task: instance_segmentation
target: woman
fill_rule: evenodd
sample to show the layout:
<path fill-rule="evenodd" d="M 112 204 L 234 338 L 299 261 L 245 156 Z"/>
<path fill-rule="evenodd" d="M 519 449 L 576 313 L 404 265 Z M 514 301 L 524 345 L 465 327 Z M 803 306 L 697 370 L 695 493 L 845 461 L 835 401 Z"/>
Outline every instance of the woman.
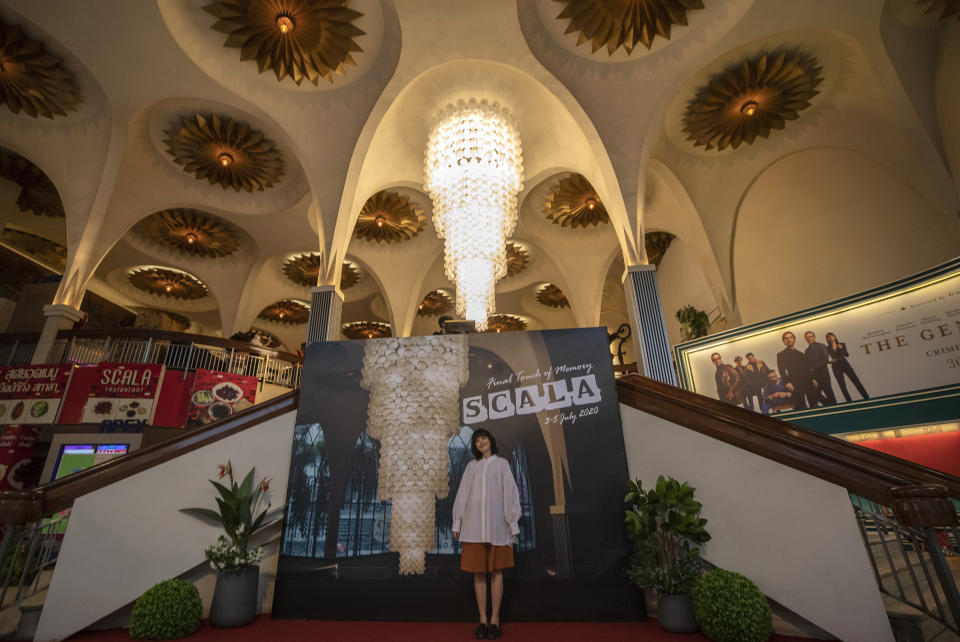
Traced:
<path fill-rule="evenodd" d="M 848 376 L 851 380 L 863 399 L 868 399 L 869 396 L 853 369 L 847 360 L 849 356 L 845 343 L 840 342 L 834 333 L 828 332 L 825 336 L 827 342 L 828 352 L 828 360 L 831 365 L 834 376 L 837 381 L 843 395 L 847 402 L 851 401 L 851 397 L 847 389 L 844 375 Z"/>
<path fill-rule="evenodd" d="M 521 512 L 518 489 L 507 461 L 498 456 L 496 441 L 492 434 L 483 428 L 474 431 L 471 441 L 471 450 L 475 458 L 465 468 L 453 507 L 453 537 L 462 543 L 461 569 L 474 574 L 474 586 L 480 622 L 475 632 L 475 638 L 493 640 L 500 638 L 500 611 L 503 589 L 502 569 L 514 566 L 512 543 L 518 541 L 519 531 L 518 523 Z M 486 612 L 487 576 L 489 571 L 490 577 L 492 609 L 489 624 Z"/>

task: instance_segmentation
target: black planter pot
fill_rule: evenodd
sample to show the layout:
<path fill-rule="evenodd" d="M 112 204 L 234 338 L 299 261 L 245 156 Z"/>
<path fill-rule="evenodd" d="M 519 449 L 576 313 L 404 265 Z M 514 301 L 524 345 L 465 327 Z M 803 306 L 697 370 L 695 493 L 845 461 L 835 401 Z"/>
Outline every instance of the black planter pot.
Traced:
<path fill-rule="evenodd" d="M 257 614 L 259 566 L 249 566 L 242 569 L 231 571 L 220 571 L 218 576 L 210 610 L 209 619 L 212 626 L 222 628 L 243 626 L 253 621 Z"/>
<path fill-rule="evenodd" d="M 665 594 L 667 595 L 658 595 L 657 610 L 657 616 L 659 627 L 669 632 L 682 633 L 694 633 L 699 629 L 696 622 L 692 596 L 683 594 L 675 595 Z"/>

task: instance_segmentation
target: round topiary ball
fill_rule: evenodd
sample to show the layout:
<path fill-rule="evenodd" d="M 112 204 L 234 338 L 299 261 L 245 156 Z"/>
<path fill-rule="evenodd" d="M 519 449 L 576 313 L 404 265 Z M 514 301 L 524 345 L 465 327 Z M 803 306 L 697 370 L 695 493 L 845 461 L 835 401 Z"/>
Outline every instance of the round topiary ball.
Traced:
<path fill-rule="evenodd" d="M 189 581 L 177 579 L 171 579 L 159 583 L 149 589 L 135 602 L 130 619 L 130 636 L 135 639 L 163 640 L 184 637 L 194 632 L 198 627 L 201 619 L 203 607 L 197 588 Z"/>
<path fill-rule="evenodd" d="M 762 642 L 768 639 L 773 632 L 772 613 L 766 598 L 752 581 L 738 573 L 721 569 L 714 569 L 705 574 L 696 585 L 693 595 L 697 623 L 708 638 L 717 642 Z"/>

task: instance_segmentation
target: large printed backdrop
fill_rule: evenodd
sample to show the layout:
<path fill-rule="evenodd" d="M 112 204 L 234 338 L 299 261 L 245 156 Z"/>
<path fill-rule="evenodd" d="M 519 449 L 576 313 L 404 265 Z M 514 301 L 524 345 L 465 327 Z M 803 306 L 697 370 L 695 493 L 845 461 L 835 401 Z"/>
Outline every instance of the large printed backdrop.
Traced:
<path fill-rule="evenodd" d="M 307 349 L 293 448 L 284 529 L 273 611 L 276 617 L 302 618 L 443 620 L 476 618 L 471 576 L 459 570 L 459 549 L 451 534 L 451 509 L 464 467 L 473 456 L 468 449 L 472 430 L 483 426 L 495 435 L 501 456 L 509 460 L 522 497 L 521 538 L 515 549 L 516 567 L 506 572 L 505 619 L 624 619 L 637 615 L 637 592 L 625 581 L 622 569 L 629 548 L 623 530 L 623 497 L 627 473 L 617 397 L 605 330 L 592 329 L 459 335 L 319 343 Z"/>

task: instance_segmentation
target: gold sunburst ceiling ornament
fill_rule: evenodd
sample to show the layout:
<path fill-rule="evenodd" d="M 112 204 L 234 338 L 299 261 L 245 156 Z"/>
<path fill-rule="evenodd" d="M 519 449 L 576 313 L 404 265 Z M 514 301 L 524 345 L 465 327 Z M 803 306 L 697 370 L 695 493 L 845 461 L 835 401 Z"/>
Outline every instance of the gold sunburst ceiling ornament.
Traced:
<path fill-rule="evenodd" d="M 418 306 L 417 315 L 422 317 L 429 316 L 437 316 L 443 314 L 452 310 L 454 306 L 454 301 L 452 297 L 441 289 L 436 289 L 427 293 L 422 301 Z"/>
<path fill-rule="evenodd" d="M 309 306 L 302 302 L 291 299 L 287 299 L 273 303 L 266 307 L 259 313 L 258 318 L 278 323 L 291 324 L 295 325 L 307 323 L 309 316 Z"/>
<path fill-rule="evenodd" d="M 28 37 L 20 25 L 10 25 L 0 19 L 0 104 L 5 104 L 14 114 L 21 111 L 30 116 L 52 118 L 56 116 L 67 116 L 67 111 L 76 111 L 82 101 L 80 90 L 71 74 L 62 67 L 62 60 L 46 51 L 42 42 Z"/>
<path fill-rule="evenodd" d="M 570 20 L 564 35 L 578 32 L 577 46 L 590 41 L 593 53 L 605 46 L 609 56 L 622 46 L 629 55 L 639 42 L 649 50 L 656 35 L 669 41 L 673 25 L 687 25 L 687 11 L 705 8 L 701 0 L 555 0 L 565 5 L 557 20 Z"/>
<path fill-rule="evenodd" d="M 151 294 L 185 300 L 195 300 L 207 297 L 208 289 L 202 281 L 190 274 L 182 271 L 167 268 L 151 267 L 133 270 L 128 276 L 130 283 L 136 288 Z"/>
<path fill-rule="evenodd" d="M 496 314 L 488 317 L 487 326 L 484 332 L 494 332 L 523 331 L 527 329 L 527 322 L 519 317 L 507 314 Z"/>
<path fill-rule="evenodd" d="M 597 226 L 601 223 L 608 223 L 610 219 L 607 211 L 593 187 L 587 179 L 580 174 L 575 173 L 561 179 L 550 189 L 545 200 L 543 211 L 547 218 L 562 227 L 568 227 L 572 228 L 581 227 L 585 228 L 590 225 Z"/>
<path fill-rule="evenodd" d="M 391 326 L 386 323 L 371 321 L 359 321 L 342 325 L 342 334 L 349 339 L 368 339 L 389 337 L 392 336 Z"/>
<path fill-rule="evenodd" d="M 43 215 L 56 218 L 61 218 L 65 217 L 62 201 L 56 188 L 44 172 L 27 159 L 15 153 L 5 149 L 0 149 L 0 176 L 17 184 L 22 188 L 17 201 L 18 208 L 22 211 L 31 211 L 38 215 Z"/>
<path fill-rule="evenodd" d="M 296 256 L 288 260 L 283 267 L 283 271 L 287 279 L 296 284 L 311 288 L 317 286 L 322 260 L 322 255 L 318 253 L 304 253 Z M 345 290 L 357 284 L 361 277 L 359 266 L 349 261 L 344 261 L 342 266 L 340 289 Z"/>
<path fill-rule="evenodd" d="M 940 14 L 938 20 L 945 20 L 954 15 L 960 20 L 960 0 L 916 0 L 917 5 L 926 7 L 925 14 Z"/>
<path fill-rule="evenodd" d="M 528 265 L 530 259 L 528 251 L 521 243 L 514 241 L 508 241 L 506 245 L 507 277 L 511 277 L 516 275 L 523 271 Z"/>
<path fill-rule="evenodd" d="M 42 237 L 23 231 L 7 227 L 0 234 L 0 242 L 29 256 L 59 272 L 63 272 L 66 266 L 67 248 L 60 244 Z"/>
<path fill-rule="evenodd" d="M 537 301 L 546 307 L 557 308 L 569 308 L 570 305 L 566 295 L 559 287 L 551 283 L 547 283 L 538 290 L 536 297 Z"/>
<path fill-rule="evenodd" d="M 784 129 L 786 121 L 798 119 L 800 111 L 810 107 L 810 100 L 819 93 L 816 88 L 823 80 L 816 58 L 805 52 L 795 49 L 764 52 L 730 67 L 710 78 L 707 85 L 701 88 L 687 106 L 683 130 L 694 145 L 721 151 L 729 147 L 735 149 L 745 142 L 751 145 L 758 137 L 767 138 L 773 129 Z"/>
<path fill-rule="evenodd" d="M 371 241 L 392 243 L 414 238 L 424 227 L 424 217 L 421 209 L 408 198 L 396 192 L 380 191 L 369 198 L 361 210 L 355 229 L 356 238 Z"/>
<path fill-rule="evenodd" d="M 645 234 L 645 249 L 648 262 L 659 267 L 665 253 L 675 237 L 672 233 L 658 231 Z"/>
<path fill-rule="evenodd" d="M 208 213 L 192 209 L 176 208 L 156 212 L 134 225 L 134 231 L 169 249 L 197 257 L 218 258 L 231 255 L 238 250 L 238 241 L 235 233 L 229 224 Z"/>
<path fill-rule="evenodd" d="M 188 116 L 183 115 L 169 123 L 164 142 L 175 163 L 182 166 L 183 171 L 194 174 L 198 180 L 206 179 L 211 185 L 219 183 L 224 190 L 232 188 L 236 191 L 263 191 L 279 182 L 284 173 L 284 163 L 281 153 L 273 141 L 265 137 L 264 133 L 228 116 L 196 113 Z"/>
<path fill-rule="evenodd" d="M 316 86 L 321 77 L 332 83 L 334 74 L 345 75 L 344 65 L 356 65 L 351 53 L 363 51 L 354 39 L 366 33 L 353 24 L 363 14 L 348 7 L 350 0 L 217 0 L 202 8 L 219 19 L 210 28 L 228 34 L 223 46 L 241 49 L 241 61 L 256 60 L 260 74 L 270 68 L 280 82 L 288 77 L 299 86 L 305 78 Z"/>

